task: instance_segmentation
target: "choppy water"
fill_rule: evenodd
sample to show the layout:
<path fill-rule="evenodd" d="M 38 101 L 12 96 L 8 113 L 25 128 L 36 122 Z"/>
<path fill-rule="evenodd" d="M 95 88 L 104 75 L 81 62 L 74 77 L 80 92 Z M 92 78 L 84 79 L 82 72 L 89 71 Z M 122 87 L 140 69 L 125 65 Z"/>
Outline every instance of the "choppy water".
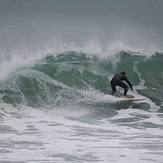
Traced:
<path fill-rule="evenodd" d="M 163 38 L 162 31 L 163 27 L 162 20 L 163 2 L 159 0 L 124 1 L 123 3 L 116 0 L 112 1 L 84 0 L 56 0 L 52 1 L 48 0 L 23 0 L 19 1 L 9 0 L 1 0 L 0 3 L 0 163 L 76 163 L 76 162 L 83 163 L 93 162 L 106 163 L 163 163 L 163 157 L 163 56 L 162 42 Z M 143 101 L 122 101 L 110 95 L 111 89 L 109 81 L 114 73 L 126 70 L 129 79 L 133 85 L 134 92 L 129 91 L 129 94 L 133 94 L 138 98 L 143 98 Z"/>
<path fill-rule="evenodd" d="M 1 83 L 1 108 L 0 112 L 1 126 L 0 124 L 1 131 L 0 162 L 7 162 L 42 162 L 130 162 L 133 157 L 135 162 L 161 162 L 163 158 L 162 156 L 163 144 L 162 140 L 163 136 L 162 91 L 162 77 L 163 70 L 161 65 L 163 60 L 162 54 L 156 54 L 148 59 L 144 56 L 134 55 L 126 52 L 122 52 L 111 58 L 100 59 L 96 56 L 88 57 L 86 54 L 74 52 L 67 52 L 56 56 L 50 54 L 46 57 L 36 62 L 32 65 L 26 65 L 17 67 L 10 75 L 4 77 Z M 132 102 L 126 101 L 119 101 L 110 95 L 111 90 L 108 77 L 123 68 L 127 70 L 129 78 L 133 83 L 135 91 L 135 95 L 145 98 L 145 100 Z"/>

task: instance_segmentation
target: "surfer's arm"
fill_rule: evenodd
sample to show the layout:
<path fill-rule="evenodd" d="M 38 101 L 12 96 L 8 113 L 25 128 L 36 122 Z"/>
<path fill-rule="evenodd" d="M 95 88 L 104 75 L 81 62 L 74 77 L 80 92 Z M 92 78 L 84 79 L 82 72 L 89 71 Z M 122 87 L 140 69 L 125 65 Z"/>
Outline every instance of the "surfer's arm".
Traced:
<path fill-rule="evenodd" d="M 132 85 L 126 77 L 125 80 L 127 82 L 133 92 L 133 90 Z"/>

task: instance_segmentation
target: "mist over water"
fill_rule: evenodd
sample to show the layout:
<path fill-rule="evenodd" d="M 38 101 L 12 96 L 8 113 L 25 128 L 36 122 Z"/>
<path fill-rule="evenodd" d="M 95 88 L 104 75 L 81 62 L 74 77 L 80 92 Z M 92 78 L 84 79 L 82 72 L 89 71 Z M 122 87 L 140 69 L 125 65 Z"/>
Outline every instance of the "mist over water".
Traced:
<path fill-rule="evenodd" d="M 163 69 L 162 65 L 163 61 L 163 50 L 162 46 L 163 38 L 163 24 L 162 20 L 163 10 L 163 0 L 157 0 L 52 0 L 0 0 L 0 117 L 0 162 L 47 163 L 57 162 L 74 163 L 78 162 L 83 163 L 91 162 L 110 163 L 114 162 L 117 163 L 150 163 L 162 163 L 163 159 L 162 153 L 163 147 Z M 120 72 L 121 70 L 125 70 L 129 79 L 133 85 L 134 92 L 128 92 L 136 97 L 140 101 L 126 101 L 110 95 L 111 89 L 109 81 L 116 72 Z"/>
<path fill-rule="evenodd" d="M 89 51 L 107 53 L 112 52 L 112 46 L 113 46 L 121 50 L 127 50 L 124 48 L 141 50 L 150 53 L 162 50 L 162 43 L 163 37 L 162 32 L 163 26 L 162 19 L 163 5 L 161 0 L 154 1 L 154 0 L 147 1 L 147 0 L 138 1 L 130 0 L 125 0 L 121 2 L 117 0 L 114 1 L 110 0 L 109 1 L 103 0 L 102 1 L 94 0 L 83 1 L 79 0 L 67 0 L 69 1 L 61 0 L 48 1 L 40 0 L 32 0 L 28 1 L 24 0 L 20 1 L 10 0 L 2 1 L 0 7 L 0 45 L 1 55 L 6 54 L 11 55 L 11 53 L 16 53 L 20 54 L 31 53 L 32 56 L 35 53 L 46 53 L 49 51 L 55 52 L 59 50 L 75 50 L 75 49 L 83 51 L 85 50 Z"/>

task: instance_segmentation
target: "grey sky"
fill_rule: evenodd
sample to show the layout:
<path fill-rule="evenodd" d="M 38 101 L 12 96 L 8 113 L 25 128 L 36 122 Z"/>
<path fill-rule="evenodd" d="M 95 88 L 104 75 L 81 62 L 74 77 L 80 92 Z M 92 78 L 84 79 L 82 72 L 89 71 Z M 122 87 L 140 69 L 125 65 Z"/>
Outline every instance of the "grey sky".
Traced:
<path fill-rule="evenodd" d="M 162 16 L 163 14 L 163 0 L 0 0 L 0 14 L 1 12 L 0 18 L 9 20 L 15 18 L 16 20 L 23 19 L 35 19 L 36 21 L 39 16 L 44 18 L 66 20 L 64 19 L 77 20 L 81 21 L 84 19 L 89 22 L 93 21 L 102 22 L 104 23 L 112 19 L 117 21 L 121 20 L 123 21 L 135 23 L 143 25 L 149 25 L 157 27 L 163 26 Z"/>
<path fill-rule="evenodd" d="M 30 42 L 35 46 L 36 42 L 42 46 L 46 40 L 50 41 L 55 40 L 59 37 L 66 41 L 87 39 L 91 37 L 98 39 L 103 42 L 119 39 L 125 42 L 130 43 L 134 46 L 137 44 L 139 46 L 148 41 L 149 44 L 155 44 L 159 45 L 163 37 L 163 23 L 162 19 L 163 13 L 163 0 L 0 0 L 0 47 L 4 48 L 7 46 L 13 47 L 22 46 L 31 47 Z M 15 43 L 12 42 L 16 39 Z"/>

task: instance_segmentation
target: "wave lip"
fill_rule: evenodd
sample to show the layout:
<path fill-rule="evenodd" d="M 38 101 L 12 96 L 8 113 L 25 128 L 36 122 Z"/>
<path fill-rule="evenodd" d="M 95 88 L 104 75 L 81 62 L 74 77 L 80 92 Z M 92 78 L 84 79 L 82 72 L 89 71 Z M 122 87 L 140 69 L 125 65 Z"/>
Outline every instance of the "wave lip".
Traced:
<path fill-rule="evenodd" d="M 60 104 L 66 101 L 74 101 L 78 102 L 81 98 L 84 99 L 83 96 L 85 96 L 81 92 L 85 90 L 95 90 L 95 92 L 99 92 L 104 94 L 103 99 L 106 93 L 107 98 L 111 92 L 110 83 L 108 77 L 113 75 L 113 74 L 122 70 L 126 70 L 128 77 L 135 87 L 139 93 L 153 100 L 159 105 L 163 104 L 162 103 L 162 89 L 163 69 L 162 67 L 163 55 L 158 53 L 150 57 L 151 58 L 141 55 L 137 55 L 137 53 L 122 52 L 113 57 L 110 57 L 103 59 L 95 55 L 90 56 L 86 54 L 73 51 L 69 51 L 61 54 L 56 55 L 48 55 L 42 59 L 31 64 L 25 64 L 23 68 L 23 63 L 17 68 L 13 69 L 12 66 L 10 67 L 13 72 L 7 79 L 1 80 L 0 85 L 0 89 L 1 99 L 6 102 L 13 103 L 23 103 L 27 105 L 38 105 L 55 104 L 56 102 Z"/>

